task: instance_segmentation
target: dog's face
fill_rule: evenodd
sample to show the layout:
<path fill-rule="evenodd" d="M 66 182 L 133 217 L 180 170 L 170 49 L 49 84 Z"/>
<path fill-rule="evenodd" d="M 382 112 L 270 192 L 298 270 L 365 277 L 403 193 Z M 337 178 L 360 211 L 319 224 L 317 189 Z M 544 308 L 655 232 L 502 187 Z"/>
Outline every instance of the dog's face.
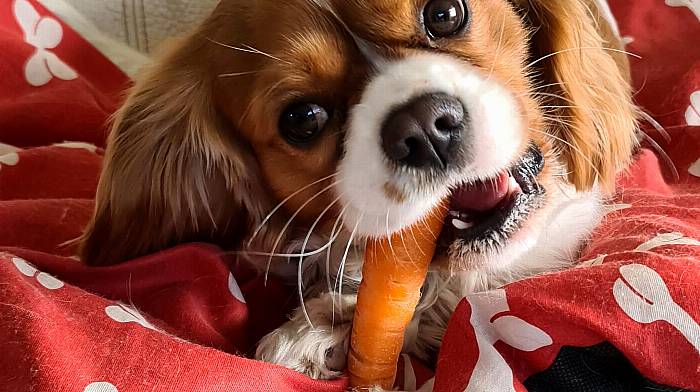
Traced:
<path fill-rule="evenodd" d="M 100 217 L 156 208 L 160 214 L 154 226 L 171 228 L 171 235 L 132 248 L 144 252 L 208 232 L 243 238 L 255 233 L 258 223 L 274 224 L 263 213 L 278 204 L 293 226 L 304 234 L 312 227 L 329 237 L 339 221 L 356 238 L 380 236 L 418 223 L 425 213 L 447 197 L 451 209 L 440 240 L 440 258 L 459 269 L 504 266 L 535 241 L 547 214 L 565 197 L 561 189 L 589 190 L 597 184 L 609 188 L 616 172 L 627 164 L 634 141 L 634 111 L 621 59 L 607 48 L 594 5 L 582 0 L 545 1 L 469 0 L 263 0 L 254 2 L 224 0 L 196 34 L 173 51 L 138 86 L 115 124 L 106 172 L 101 183 L 96 220 L 88 234 L 87 259 L 107 257 L 89 249 L 105 236 Z M 182 179 L 143 192 L 148 208 L 131 194 L 126 203 L 114 194 L 121 175 L 137 170 L 138 163 L 119 163 L 128 155 L 156 171 L 168 172 L 167 160 L 179 160 L 175 175 Z M 128 138 L 151 141 L 156 150 L 134 158 L 135 144 L 145 153 L 148 149 Z M 249 219 L 250 228 L 227 232 L 233 219 Z M 181 144 L 177 151 L 191 151 L 195 158 L 178 155 L 162 146 L 169 142 Z M 280 225 L 269 231 L 276 240 L 293 230 Z M 169 202 L 171 186 L 184 188 L 185 196 Z M 198 175 L 182 168 L 185 161 L 203 171 Z M 157 136 L 141 136 L 144 128 L 158 128 Z M 273 248 L 260 251 L 276 252 L 279 241 L 269 241 Z M 187 217 L 169 216 L 185 210 Z M 151 178 L 131 182 L 154 183 Z"/>
<path fill-rule="evenodd" d="M 413 224 L 443 197 L 452 198 L 452 214 L 447 223 L 442 245 L 451 248 L 456 262 L 500 249 L 545 199 L 544 190 L 536 179 L 543 169 L 544 156 L 551 150 L 543 131 L 534 83 L 527 78 L 529 52 L 527 27 L 510 2 L 489 0 L 471 1 L 455 0 L 316 3 L 308 0 L 286 1 L 278 8 L 256 7 L 254 20 L 272 20 L 277 12 L 279 23 L 265 24 L 264 32 L 251 27 L 242 42 L 269 55 L 248 54 L 246 62 L 228 70 L 230 74 L 256 70 L 256 74 L 238 75 L 220 83 L 230 86 L 221 101 L 228 115 L 251 144 L 267 184 L 280 201 L 306 185 L 327 178 L 286 204 L 290 215 L 303 206 L 300 215 L 312 220 L 332 205 L 324 218 L 331 223 L 342 211 L 346 229 L 360 236 L 380 236 Z M 235 97 L 242 76 L 254 80 L 245 97 Z"/>

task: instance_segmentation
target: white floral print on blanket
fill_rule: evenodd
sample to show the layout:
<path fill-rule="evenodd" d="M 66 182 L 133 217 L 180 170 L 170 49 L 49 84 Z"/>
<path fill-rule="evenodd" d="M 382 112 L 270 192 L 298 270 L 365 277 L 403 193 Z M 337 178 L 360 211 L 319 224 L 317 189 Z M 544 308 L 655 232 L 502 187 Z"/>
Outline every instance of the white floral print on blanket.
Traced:
<path fill-rule="evenodd" d="M 17 152 L 9 152 L 5 153 L 0 153 L 0 166 L 5 165 L 10 166 L 14 166 L 18 164 L 19 162 L 19 156 Z"/>
<path fill-rule="evenodd" d="M 491 321 L 494 316 L 510 310 L 507 300 L 506 291 L 501 289 L 485 293 L 471 295 L 466 298 L 472 308 L 471 323 L 475 331 L 479 355 L 477 362 L 465 392 L 473 392 L 490 390 L 503 392 L 514 391 L 512 370 L 505 360 L 494 346 L 497 341 L 501 341 L 519 350 L 531 352 L 552 344 L 553 340 L 546 332 L 522 319 L 509 315 L 500 316 Z"/>
<path fill-rule="evenodd" d="M 86 386 L 83 392 L 118 392 L 118 389 L 112 384 L 111 383 L 102 381 L 103 382 L 93 382 Z"/>
<path fill-rule="evenodd" d="M 37 87 L 45 85 L 51 81 L 54 77 L 63 80 L 74 80 L 79 76 L 74 70 L 49 49 L 55 49 L 63 39 L 63 30 L 61 24 L 54 18 L 40 16 L 36 9 L 26 0 L 16 0 L 13 7 L 14 15 L 24 34 L 25 41 L 36 49 L 26 63 L 24 68 L 25 78 L 30 85 Z"/>
<path fill-rule="evenodd" d="M 695 14 L 700 22 L 700 0 L 666 0 L 666 4 L 673 7 L 686 7 Z"/>
<path fill-rule="evenodd" d="M 64 287 L 64 283 L 60 280 L 44 272 L 41 272 L 35 267 L 25 260 L 14 256 L 11 260 L 13 264 L 21 274 L 31 278 L 36 278 L 38 283 L 47 289 L 52 290 L 56 290 Z"/>
<path fill-rule="evenodd" d="M 157 330 L 136 308 L 120 303 L 115 305 L 110 305 L 105 308 L 105 312 L 109 318 L 120 323 L 136 323 L 148 329 Z"/>
<path fill-rule="evenodd" d="M 686 121 L 689 126 L 700 126 L 700 91 L 694 91 L 690 96 L 690 103 L 685 113 L 685 117 Z M 690 174 L 696 177 L 700 177 L 700 157 L 690 166 L 688 170 Z M 696 7 L 700 7 L 700 6 L 696 4 Z"/>
<path fill-rule="evenodd" d="M 664 280 L 656 271 L 649 267 L 641 264 L 631 264 L 620 267 L 621 277 L 616 280 L 613 286 L 613 294 L 617 303 L 626 314 L 635 321 L 642 324 L 648 324 L 663 321 L 671 325 L 700 353 L 700 325 L 678 304 L 674 301 Z"/>
<path fill-rule="evenodd" d="M 700 91 L 696 91 L 690 95 L 690 103 L 685 113 L 685 117 L 686 121 L 689 126 L 700 126 Z"/>

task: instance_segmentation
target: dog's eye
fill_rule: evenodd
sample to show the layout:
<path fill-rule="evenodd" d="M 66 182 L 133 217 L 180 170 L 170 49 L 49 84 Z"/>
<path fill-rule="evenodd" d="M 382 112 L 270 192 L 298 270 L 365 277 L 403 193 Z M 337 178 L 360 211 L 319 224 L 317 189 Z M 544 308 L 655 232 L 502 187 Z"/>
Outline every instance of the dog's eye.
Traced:
<path fill-rule="evenodd" d="M 298 145 L 309 143 L 323 130 L 328 120 L 329 116 L 326 110 L 322 107 L 316 104 L 310 103 L 295 103 L 286 108 L 283 112 L 279 120 L 279 130 L 284 139 L 291 144 Z"/>
<path fill-rule="evenodd" d="M 463 0 L 430 0 L 424 9 L 423 18 L 426 31 L 432 38 L 443 38 L 455 35 L 461 31 L 467 23 L 469 18 L 467 6 Z"/>

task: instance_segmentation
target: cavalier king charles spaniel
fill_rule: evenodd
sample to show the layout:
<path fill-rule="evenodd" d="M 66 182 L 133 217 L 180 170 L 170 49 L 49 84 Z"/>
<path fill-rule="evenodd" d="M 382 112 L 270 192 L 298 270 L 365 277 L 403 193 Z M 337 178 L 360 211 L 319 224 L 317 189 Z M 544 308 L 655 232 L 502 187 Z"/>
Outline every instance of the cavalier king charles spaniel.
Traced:
<path fill-rule="evenodd" d="M 111 265 L 185 242 L 208 241 L 297 286 L 302 304 L 288 322 L 259 342 L 256 357 L 322 379 L 334 378 L 343 371 L 366 238 L 390 234 L 419 222 L 428 210 L 447 197 L 451 206 L 415 316 L 406 334 L 403 351 L 433 362 L 451 313 L 463 296 L 530 276 L 571 266 L 581 245 L 601 219 L 605 198 L 614 188 L 616 174 L 627 166 L 637 145 L 637 108 L 633 105 L 627 58 L 605 3 L 591 0 L 223 0 L 197 30 L 162 53 L 137 80 L 123 107 L 114 117 L 93 217 L 82 240 L 82 258 L 91 265 Z"/>

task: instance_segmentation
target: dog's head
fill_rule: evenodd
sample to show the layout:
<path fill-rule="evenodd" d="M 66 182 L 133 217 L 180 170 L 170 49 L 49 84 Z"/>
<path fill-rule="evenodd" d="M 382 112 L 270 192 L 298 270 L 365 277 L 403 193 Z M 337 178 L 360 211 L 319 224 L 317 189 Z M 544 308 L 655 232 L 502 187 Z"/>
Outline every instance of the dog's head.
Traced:
<path fill-rule="evenodd" d="M 276 252 L 284 235 L 304 235 L 311 228 L 328 236 L 340 223 L 358 238 L 383 235 L 413 224 L 439 201 L 449 196 L 452 208 L 440 244 L 452 267 L 471 268 L 502 253 L 513 237 L 536 236 L 544 221 L 539 219 L 565 188 L 587 191 L 595 187 L 611 190 L 616 173 L 628 163 L 635 140 L 635 110 L 631 100 L 624 56 L 594 3 L 588 0 L 224 0 L 196 32 L 159 58 L 139 80 L 122 110 L 117 113 L 98 193 L 95 216 L 86 233 L 82 256 L 93 264 L 110 264 L 185 241 L 204 240 L 239 248 L 246 238 L 256 235 L 259 251 Z"/>

